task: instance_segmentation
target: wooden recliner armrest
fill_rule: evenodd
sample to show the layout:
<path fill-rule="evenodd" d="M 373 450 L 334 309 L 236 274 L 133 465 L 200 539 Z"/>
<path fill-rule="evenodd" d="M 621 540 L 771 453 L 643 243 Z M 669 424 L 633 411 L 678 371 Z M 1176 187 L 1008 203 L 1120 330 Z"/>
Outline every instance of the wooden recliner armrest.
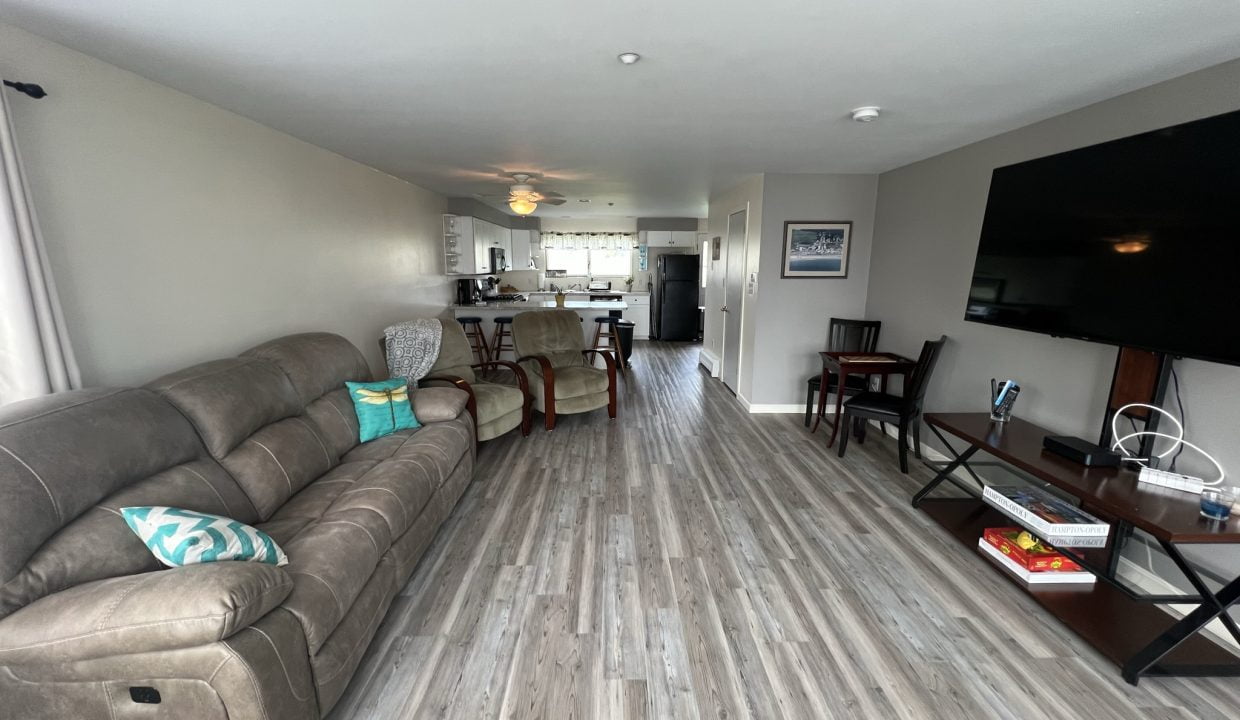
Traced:
<path fill-rule="evenodd" d="M 538 363 L 541 373 L 543 383 L 544 405 L 545 429 L 549 431 L 554 429 L 556 418 L 555 412 L 554 375 L 554 369 L 549 359 L 542 355 L 529 355 L 518 358 L 516 362 L 533 361 Z"/>
<path fill-rule="evenodd" d="M 582 350 L 583 356 L 588 356 L 592 354 L 600 355 L 603 359 L 606 367 L 608 378 L 608 393 L 609 397 L 608 406 L 608 412 L 609 418 L 615 419 L 617 411 L 617 382 L 616 377 L 617 371 L 615 359 L 611 351 L 594 348 Z"/>

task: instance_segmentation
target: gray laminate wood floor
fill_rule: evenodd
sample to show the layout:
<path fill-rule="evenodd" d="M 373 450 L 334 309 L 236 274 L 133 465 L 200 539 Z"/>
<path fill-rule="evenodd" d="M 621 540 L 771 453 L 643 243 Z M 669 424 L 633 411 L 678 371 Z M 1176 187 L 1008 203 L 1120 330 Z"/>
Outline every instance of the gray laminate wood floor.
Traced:
<path fill-rule="evenodd" d="M 840 460 L 793 415 L 746 415 L 732 396 L 696 366 L 697 345 L 642 343 L 626 383 L 618 420 L 609 422 L 604 412 L 562 417 L 554 433 L 513 434 L 482 445 L 477 478 L 394 605 L 333 718 L 951 718 L 1240 718 L 1240 681 L 1233 679 L 1145 679 L 1137 689 L 1123 683 L 1116 669 L 908 504 L 909 495 L 926 477 L 924 469 L 902 477 L 895 465 L 893 442 L 874 437 Z"/>

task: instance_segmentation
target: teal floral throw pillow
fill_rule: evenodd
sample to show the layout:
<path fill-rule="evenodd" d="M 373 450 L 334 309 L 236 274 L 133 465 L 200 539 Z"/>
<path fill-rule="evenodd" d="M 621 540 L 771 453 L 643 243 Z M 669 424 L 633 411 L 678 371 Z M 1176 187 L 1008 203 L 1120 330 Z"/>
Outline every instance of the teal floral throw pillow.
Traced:
<path fill-rule="evenodd" d="M 402 378 L 394 378 L 386 381 L 366 383 L 346 382 L 359 422 L 359 438 L 362 443 L 393 433 L 398 430 L 420 427 L 411 406 L 407 381 Z"/>
<path fill-rule="evenodd" d="M 121 516 L 161 563 L 170 567 L 231 560 L 258 562 L 282 566 L 288 563 L 286 555 L 267 534 L 248 525 L 226 517 L 165 506 L 121 507 Z"/>

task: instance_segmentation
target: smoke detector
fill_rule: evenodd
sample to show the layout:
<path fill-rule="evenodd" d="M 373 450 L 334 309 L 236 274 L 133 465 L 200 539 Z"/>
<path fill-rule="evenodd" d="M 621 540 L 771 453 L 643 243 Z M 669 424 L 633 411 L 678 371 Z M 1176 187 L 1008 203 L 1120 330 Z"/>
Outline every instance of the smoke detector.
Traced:
<path fill-rule="evenodd" d="M 880 112 L 880 108 L 875 106 L 866 106 L 857 108 L 851 111 L 852 120 L 863 123 L 868 123 L 878 119 Z"/>

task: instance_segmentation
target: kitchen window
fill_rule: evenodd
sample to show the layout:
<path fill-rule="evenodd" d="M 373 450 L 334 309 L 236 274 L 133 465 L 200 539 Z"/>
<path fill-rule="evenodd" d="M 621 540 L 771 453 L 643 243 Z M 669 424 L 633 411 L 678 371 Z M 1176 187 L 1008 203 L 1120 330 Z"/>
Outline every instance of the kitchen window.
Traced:
<path fill-rule="evenodd" d="M 597 249 L 560 249 L 548 248 L 544 250 L 546 268 L 550 270 L 564 270 L 567 277 L 628 277 L 631 273 L 631 250 L 626 248 L 613 250 Z"/>

